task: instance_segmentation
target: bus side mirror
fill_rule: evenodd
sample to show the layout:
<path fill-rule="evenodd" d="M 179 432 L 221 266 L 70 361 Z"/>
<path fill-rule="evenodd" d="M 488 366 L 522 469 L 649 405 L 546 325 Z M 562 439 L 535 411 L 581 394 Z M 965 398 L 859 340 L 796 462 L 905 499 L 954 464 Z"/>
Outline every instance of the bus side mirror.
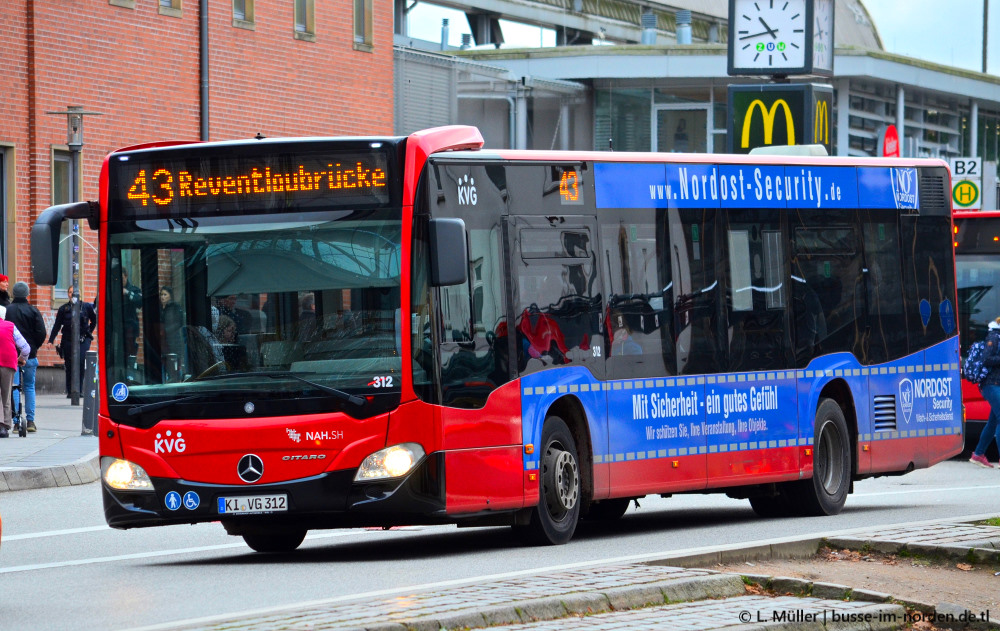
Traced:
<path fill-rule="evenodd" d="M 95 211 L 96 202 L 85 201 L 53 206 L 42 212 L 31 229 L 31 261 L 34 280 L 37 285 L 56 285 L 58 272 L 59 244 L 62 223 L 66 218 L 77 219 L 90 219 Z"/>
<path fill-rule="evenodd" d="M 430 220 L 429 225 L 430 255 L 430 284 L 436 287 L 458 285 L 467 282 L 468 274 L 468 251 L 464 221 L 456 218 L 439 218 Z"/>

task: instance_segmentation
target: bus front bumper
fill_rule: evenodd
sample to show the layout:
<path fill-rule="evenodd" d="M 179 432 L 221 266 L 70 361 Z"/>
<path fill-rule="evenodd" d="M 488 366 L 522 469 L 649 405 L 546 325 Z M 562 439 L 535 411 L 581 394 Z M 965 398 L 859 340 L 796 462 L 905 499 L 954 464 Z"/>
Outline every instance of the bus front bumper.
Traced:
<path fill-rule="evenodd" d="M 164 478 L 152 478 L 154 491 L 124 491 L 112 489 L 102 480 L 102 492 L 106 519 L 109 526 L 122 529 L 177 524 L 222 521 L 232 534 L 264 527 L 291 527 L 313 529 L 448 523 L 445 512 L 444 453 L 429 454 L 412 472 L 401 478 L 379 481 L 355 482 L 356 470 L 332 471 L 308 478 L 261 485 L 219 485 Z M 284 509 L 232 513 L 227 506 L 233 507 L 233 498 L 278 498 L 284 497 Z"/>

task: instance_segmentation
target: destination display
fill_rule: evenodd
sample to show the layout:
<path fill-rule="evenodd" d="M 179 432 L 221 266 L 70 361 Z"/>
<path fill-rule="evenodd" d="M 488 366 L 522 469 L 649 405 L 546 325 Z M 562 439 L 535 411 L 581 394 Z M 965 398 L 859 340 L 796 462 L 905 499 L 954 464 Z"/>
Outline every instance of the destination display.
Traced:
<path fill-rule="evenodd" d="M 341 153 L 329 150 L 298 153 L 253 154 L 244 156 L 214 153 L 206 155 L 195 146 L 188 152 L 161 152 L 147 159 L 142 153 L 117 155 L 111 158 L 110 191 L 112 219 L 132 219 L 216 216 L 226 214 L 250 214 L 287 209 L 318 208 L 359 204 L 367 206 L 389 204 L 391 184 L 387 153 L 383 151 Z"/>

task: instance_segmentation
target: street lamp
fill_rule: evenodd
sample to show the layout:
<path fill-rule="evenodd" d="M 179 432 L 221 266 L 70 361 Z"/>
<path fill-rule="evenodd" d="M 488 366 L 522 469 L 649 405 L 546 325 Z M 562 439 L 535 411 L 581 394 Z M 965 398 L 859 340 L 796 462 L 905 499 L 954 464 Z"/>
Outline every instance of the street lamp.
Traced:
<path fill-rule="evenodd" d="M 70 397 L 72 406 L 80 405 L 80 368 L 79 355 L 81 343 L 80 326 L 79 255 L 80 241 L 78 220 L 72 219 L 70 225 L 70 268 L 73 293 L 70 299 L 72 313 L 71 322 L 71 342 L 68 346 L 70 357 L 66 358 L 67 368 L 70 372 L 71 380 Z M 66 111 L 51 111 L 46 114 L 67 116 L 67 143 L 70 153 L 69 202 L 79 201 L 80 193 L 78 185 L 80 170 L 80 155 L 83 145 L 83 131 L 84 115 L 102 115 L 98 112 L 85 111 L 82 106 L 67 106 Z"/>

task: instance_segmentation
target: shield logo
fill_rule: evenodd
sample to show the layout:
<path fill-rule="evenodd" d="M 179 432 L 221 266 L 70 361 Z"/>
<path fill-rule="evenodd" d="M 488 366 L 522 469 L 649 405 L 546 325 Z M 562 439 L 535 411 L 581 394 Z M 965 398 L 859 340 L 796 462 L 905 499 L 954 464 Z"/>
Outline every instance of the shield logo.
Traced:
<path fill-rule="evenodd" d="M 911 413 L 913 409 L 914 389 L 912 381 L 908 378 L 905 378 L 900 381 L 898 388 L 899 392 L 899 402 L 903 415 L 905 423 L 909 425 Z"/>

